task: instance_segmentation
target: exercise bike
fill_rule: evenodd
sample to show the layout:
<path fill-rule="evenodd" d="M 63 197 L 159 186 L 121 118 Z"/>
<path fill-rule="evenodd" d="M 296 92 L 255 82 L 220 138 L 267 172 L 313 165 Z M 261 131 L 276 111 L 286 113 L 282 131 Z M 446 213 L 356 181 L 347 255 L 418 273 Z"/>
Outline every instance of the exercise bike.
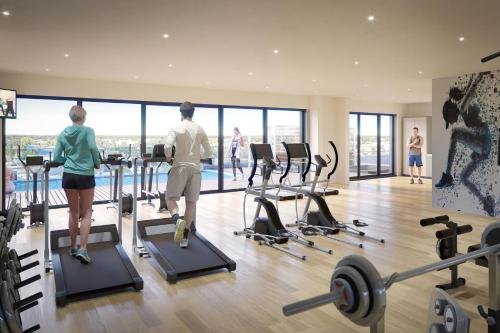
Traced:
<path fill-rule="evenodd" d="M 292 251 L 279 245 L 287 244 L 291 241 L 332 255 L 332 250 L 324 249 L 316 246 L 313 242 L 302 237 L 297 234 L 286 229 L 282 223 L 276 208 L 274 204 L 266 198 L 266 191 L 269 185 L 269 181 L 273 172 L 278 166 L 271 158 L 271 148 L 269 144 L 251 144 L 250 147 L 255 163 L 249 180 L 249 184 L 246 191 L 243 205 L 244 227 L 243 231 L 235 231 L 233 235 L 244 235 L 249 239 L 251 238 L 260 245 L 265 245 L 293 256 L 302 260 L 306 260 L 306 256 Z M 253 220 L 253 224 L 249 227 L 246 220 L 246 202 L 248 195 L 253 189 L 253 178 L 255 174 L 257 166 L 257 160 L 263 159 L 263 182 L 260 186 L 260 194 L 253 200 L 258 203 Z M 266 210 L 267 217 L 259 217 L 262 207 Z"/>

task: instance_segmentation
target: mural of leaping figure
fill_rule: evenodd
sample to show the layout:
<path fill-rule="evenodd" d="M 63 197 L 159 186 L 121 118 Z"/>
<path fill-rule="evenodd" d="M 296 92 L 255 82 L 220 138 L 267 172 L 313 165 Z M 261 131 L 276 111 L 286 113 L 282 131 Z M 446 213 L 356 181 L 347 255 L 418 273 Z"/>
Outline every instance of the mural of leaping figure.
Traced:
<path fill-rule="evenodd" d="M 441 180 L 434 186 L 439 189 L 454 186 L 455 184 L 452 174 L 452 170 L 457 152 L 458 145 L 460 144 L 469 149 L 472 150 L 471 159 L 460 172 L 459 179 L 482 204 L 484 209 L 488 215 L 495 216 L 495 200 L 492 195 L 487 194 L 483 195 L 477 185 L 470 180 L 472 173 L 480 166 L 482 162 L 487 160 L 492 149 L 492 137 L 487 123 L 481 120 L 480 114 L 482 109 L 476 104 L 471 104 L 471 100 L 484 74 L 480 73 L 476 77 L 472 76 L 464 93 L 459 88 L 455 87 L 451 88 L 449 94 L 449 99 L 443 104 L 443 116 L 446 123 L 446 129 L 458 121 L 459 115 L 463 119 L 466 127 L 454 127 L 451 132 L 451 137 L 446 170 L 442 175 Z"/>

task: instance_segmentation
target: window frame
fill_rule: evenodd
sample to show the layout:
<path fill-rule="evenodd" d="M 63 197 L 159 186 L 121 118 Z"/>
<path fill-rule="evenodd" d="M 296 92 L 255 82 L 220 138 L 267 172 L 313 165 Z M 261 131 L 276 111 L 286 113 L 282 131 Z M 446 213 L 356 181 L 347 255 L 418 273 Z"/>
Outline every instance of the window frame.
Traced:
<path fill-rule="evenodd" d="M 222 193 L 240 191 L 245 188 L 224 189 L 223 169 L 224 139 L 223 135 L 224 113 L 224 108 L 251 109 L 262 110 L 262 114 L 263 120 L 262 124 L 263 142 L 268 144 L 268 131 L 267 127 L 268 121 L 267 116 L 268 110 L 277 111 L 293 111 L 300 112 L 301 141 L 304 142 L 306 138 L 306 125 L 307 109 L 295 108 L 256 106 L 222 104 L 194 103 L 195 107 L 214 108 L 218 110 L 218 188 L 214 190 L 209 190 L 201 191 L 201 194 Z M 178 107 L 182 104 L 179 102 L 170 102 L 139 100 L 131 99 L 117 99 L 67 96 L 41 95 L 18 94 L 17 99 L 59 100 L 76 101 L 77 105 L 82 106 L 84 102 L 95 102 L 125 104 L 139 104 L 141 111 L 141 144 L 140 150 L 143 154 L 146 146 L 147 132 L 146 124 L 147 112 L 147 106 L 169 106 Z M 4 144 L 2 146 L 2 179 L 5 180 L 5 143 L 7 138 L 6 133 L 6 122 L 2 120 L 2 139 Z M 2 209 L 5 209 L 5 185 L 2 188 Z M 94 204 L 100 204 L 107 203 L 107 201 L 95 201 Z M 61 206 L 51 206 L 51 208 L 58 208 L 67 207 L 66 204 Z M 140 172 L 144 176 L 144 169 Z"/>
<path fill-rule="evenodd" d="M 396 151 L 395 147 L 396 141 L 396 127 L 395 127 L 397 115 L 388 113 L 353 112 L 349 112 L 349 115 L 356 115 L 357 123 L 357 153 L 356 157 L 357 161 L 357 176 L 350 176 L 349 179 L 353 181 L 360 180 L 391 177 L 396 176 L 396 157 L 395 155 Z M 362 176 L 360 173 L 361 165 L 361 115 L 366 115 L 377 116 L 377 175 L 366 175 Z M 381 174 L 380 170 L 381 158 L 381 116 L 387 116 L 391 117 L 391 160 L 392 172 Z"/>

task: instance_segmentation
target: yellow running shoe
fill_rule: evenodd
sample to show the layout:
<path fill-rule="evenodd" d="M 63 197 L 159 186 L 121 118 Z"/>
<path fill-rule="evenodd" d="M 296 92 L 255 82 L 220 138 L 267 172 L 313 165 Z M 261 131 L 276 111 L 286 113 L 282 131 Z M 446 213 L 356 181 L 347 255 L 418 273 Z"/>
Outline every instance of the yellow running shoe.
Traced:
<path fill-rule="evenodd" d="M 178 219 L 176 223 L 176 230 L 174 236 L 174 242 L 179 245 L 181 245 L 180 244 L 184 237 L 184 231 L 186 228 L 186 221 L 182 219 Z"/>

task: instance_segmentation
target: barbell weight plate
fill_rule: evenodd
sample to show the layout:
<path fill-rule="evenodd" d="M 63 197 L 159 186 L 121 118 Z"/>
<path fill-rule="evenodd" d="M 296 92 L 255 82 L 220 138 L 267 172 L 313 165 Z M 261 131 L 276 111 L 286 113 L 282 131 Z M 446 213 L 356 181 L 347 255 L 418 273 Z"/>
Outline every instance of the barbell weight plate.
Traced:
<path fill-rule="evenodd" d="M 357 325 L 366 327 L 374 325 L 380 321 L 384 315 L 386 306 L 386 294 L 385 283 L 377 270 L 369 260 L 359 255 L 349 255 L 340 260 L 336 267 L 336 269 L 346 266 L 354 268 L 360 273 L 366 283 L 368 289 L 370 302 L 369 301 L 370 306 L 366 315 L 362 318 L 352 321 Z"/>
<path fill-rule="evenodd" d="M 337 268 L 332 277 L 330 291 L 341 293 L 341 298 L 337 301 L 334 302 L 338 310 L 352 321 L 356 321 L 365 317 L 370 309 L 370 294 L 365 279 L 355 268 L 347 266 Z"/>
<path fill-rule="evenodd" d="M 498 223 L 493 223 L 486 227 L 481 236 L 481 248 L 483 248 L 489 246 L 493 246 L 499 244 L 500 244 L 500 222 L 496 222 Z"/>

